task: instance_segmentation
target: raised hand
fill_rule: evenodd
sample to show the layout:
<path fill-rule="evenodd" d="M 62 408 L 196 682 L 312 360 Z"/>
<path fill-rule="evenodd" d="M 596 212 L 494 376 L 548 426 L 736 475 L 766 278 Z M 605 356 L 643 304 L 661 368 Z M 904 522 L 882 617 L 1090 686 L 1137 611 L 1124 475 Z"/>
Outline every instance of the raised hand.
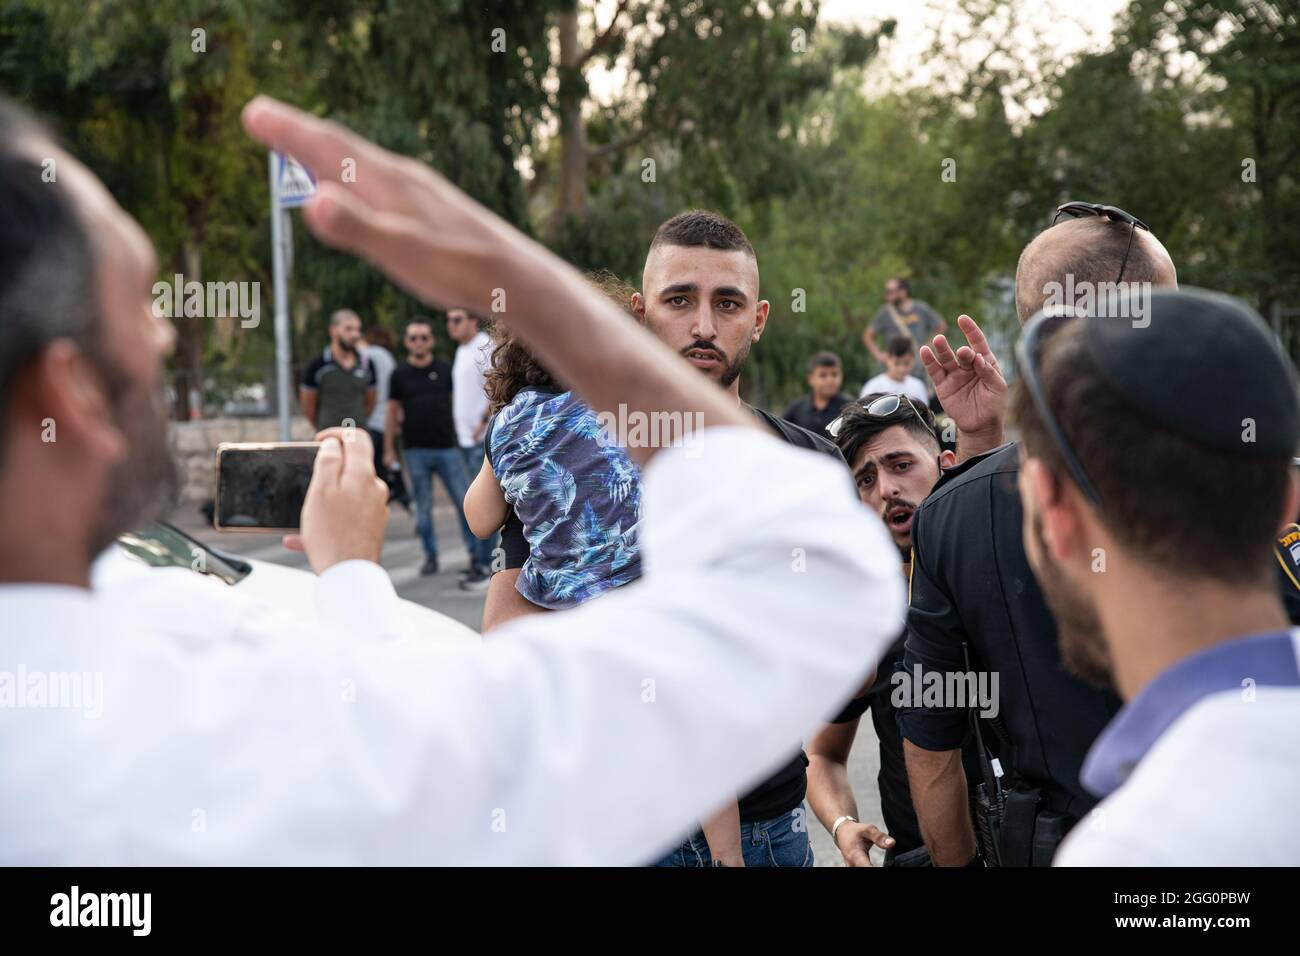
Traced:
<path fill-rule="evenodd" d="M 959 429 L 958 445 L 961 450 L 963 433 L 969 442 L 978 442 L 983 451 L 1001 444 L 1002 423 L 1006 408 L 1008 387 L 997 360 L 980 328 L 970 316 L 962 314 L 956 321 L 969 343 L 954 350 L 946 337 L 942 334 L 935 336 L 931 345 L 921 346 L 920 353 L 923 365 L 935 385 L 936 393 L 946 412 Z"/>
<path fill-rule="evenodd" d="M 667 413 L 700 414 L 701 424 L 758 427 L 752 418 L 640 326 L 632 322 L 569 265 L 477 203 L 428 166 L 383 150 L 341 126 L 261 95 L 247 104 L 241 117 L 246 130 L 255 139 L 304 163 L 317 176 L 318 194 L 302 212 L 308 226 L 321 240 L 366 259 L 419 299 L 440 307 L 457 306 L 507 322 L 553 374 L 579 391 L 594 409 L 628 407 L 629 412 Z M 634 458 L 647 461 L 656 451 L 638 444 L 627 449 Z"/>

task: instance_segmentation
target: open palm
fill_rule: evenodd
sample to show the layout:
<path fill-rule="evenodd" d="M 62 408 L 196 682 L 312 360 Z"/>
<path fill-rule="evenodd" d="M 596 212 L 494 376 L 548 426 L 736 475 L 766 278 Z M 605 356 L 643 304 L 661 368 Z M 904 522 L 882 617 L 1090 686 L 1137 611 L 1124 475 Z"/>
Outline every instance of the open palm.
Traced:
<path fill-rule="evenodd" d="M 936 393 L 945 411 L 961 431 L 973 433 L 986 431 L 1000 426 L 1006 407 L 1008 386 L 996 359 L 977 323 L 969 315 L 960 315 L 956 322 L 970 344 L 954 349 L 943 334 L 936 335 L 931 345 L 920 348 L 921 361 L 935 386 Z"/>

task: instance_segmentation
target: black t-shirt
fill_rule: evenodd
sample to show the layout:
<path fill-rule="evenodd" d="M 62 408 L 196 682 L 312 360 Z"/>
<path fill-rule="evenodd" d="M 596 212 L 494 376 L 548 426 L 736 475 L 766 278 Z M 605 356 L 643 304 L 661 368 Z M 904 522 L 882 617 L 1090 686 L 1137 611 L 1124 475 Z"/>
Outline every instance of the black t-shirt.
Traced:
<path fill-rule="evenodd" d="M 1029 567 L 1022 544 L 1022 508 L 1017 487 L 1018 447 L 1010 445 L 949 470 L 918 509 L 914 518 L 910 602 L 904 664 L 906 674 L 965 671 L 962 643 L 968 644 L 973 670 L 998 674 L 998 717 L 981 725 L 986 745 L 999 748 L 1002 765 L 1030 786 L 1041 788 L 1049 808 L 1079 818 L 1098 802 L 1079 782 L 1079 772 L 1089 747 L 1122 706 L 1117 696 L 1084 683 L 1065 669 L 1059 651 L 1055 624 Z M 938 751 L 960 748 L 971 726 L 966 708 L 901 707 L 897 714 L 902 736 L 924 749 Z"/>
<path fill-rule="evenodd" d="M 389 396 L 400 404 L 403 412 L 402 439 L 405 448 L 430 449 L 444 449 L 458 446 L 452 410 L 452 369 L 448 362 L 435 358 L 429 365 L 417 367 L 405 361 L 392 372 Z"/>
<path fill-rule="evenodd" d="M 778 817 L 798 807 L 806 796 L 808 760 L 803 750 L 799 749 L 789 762 L 738 800 L 739 815 L 742 823 L 750 823 Z M 844 464 L 843 456 L 836 445 L 827 439 L 760 409 L 744 405 L 754 414 L 777 433 L 779 437 L 791 445 L 824 453 Z"/>
<path fill-rule="evenodd" d="M 811 395 L 804 395 L 792 402 L 785 411 L 783 418 L 819 436 L 826 436 L 825 429 L 839 414 L 844 405 L 848 404 L 850 399 L 842 394 L 831 397 L 825 408 L 818 410 L 815 406 Z"/>
<path fill-rule="evenodd" d="M 772 775 L 738 800 L 739 815 L 743 824 L 775 818 L 791 811 L 801 804 L 806 794 L 808 759 L 801 748 L 789 761 Z M 762 410 L 743 405 L 789 444 L 827 454 L 844 465 L 844 459 L 837 446 L 829 440 Z M 529 554 L 528 544 L 523 535 L 522 525 L 512 513 L 501 530 L 506 569 L 522 567 Z"/>

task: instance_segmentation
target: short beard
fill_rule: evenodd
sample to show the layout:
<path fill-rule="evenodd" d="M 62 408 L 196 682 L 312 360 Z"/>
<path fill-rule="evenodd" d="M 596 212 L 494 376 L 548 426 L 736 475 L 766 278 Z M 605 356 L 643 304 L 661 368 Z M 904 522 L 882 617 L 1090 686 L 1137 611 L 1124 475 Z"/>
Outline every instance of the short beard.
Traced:
<path fill-rule="evenodd" d="M 719 384 L 724 388 L 729 388 L 740 376 L 745 366 L 751 345 L 747 339 L 734 359 L 725 368 L 719 378 Z"/>
<path fill-rule="evenodd" d="M 127 444 L 128 456 L 111 470 L 98 520 L 89 539 L 91 559 L 95 558 L 121 534 L 165 515 L 175 507 L 179 490 L 179 473 L 168 443 L 166 411 L 161 389 L 143 387 L 133 382 L 106 358 L 98 357 L 96 363 L 104 376 L 109 392 L 112 415 Z"/>
<path fill-rule="evenodd" d="M 1110 690 L 1114 688 L 1110 659 L 1100 619 L 1095 608 L 1066 577 L 1049 557 L 1042 530 L 1041 516 L 1035 515 L 1031 526 L 1038 545 L 1038 559 L 1033 569 L 1046 602 L 1055 619 L 1061 656 L 1068 670 L 1084 681 L 1100 688 Z"/>

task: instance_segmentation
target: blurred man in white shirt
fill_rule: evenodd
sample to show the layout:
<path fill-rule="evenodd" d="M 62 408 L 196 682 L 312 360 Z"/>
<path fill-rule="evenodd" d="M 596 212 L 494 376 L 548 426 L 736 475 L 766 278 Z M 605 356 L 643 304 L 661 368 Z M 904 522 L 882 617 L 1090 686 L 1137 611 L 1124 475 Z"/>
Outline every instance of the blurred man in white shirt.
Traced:
<path fill-rule="evenodd" d="M 492 343 L 486 332 L 480 330 L 477 317 L 463 309 L 449 309 L 447 313 L 447 330 L 449 338 L 457 344 L 452 370 L 453 387 L 452 394 L 453 416 L 457 437 L 467 476 L 471 481 L 482 468 L 484 457 L 484 440 L 489 417 L 489 403 L 484 386 L 487 372 L 491 365 Z M 486 590 L 490 579 L 492 555 L 499 539 L 496 533 L 486 539 L 480 539 L 472 562 L 460 586 L 467 590 Z"/>
<path fill-rule="evenodd" d="M 157 263 L 149 240 L 91 174 L 20 113 L 0 102 L 0 529 L 1 699 L 0 864 L 320 863 L 636 863 L 662 852 L 677 832 L 784 757 L 790 741 L 845 700 L 886 646 L 903 597 L 884 527 L 858 504 L 842 467 L 777 442 L 562 263 L 424 167 L 385 152 L 335 125 L 261 97 L 245 108 L 244 123 L 255 139 L 301 160 L 320 177 L 318 194 L 304 220 L 323 241 L 363 255 L 421 300 L 486 311 L 496 289 L 508 291 L 513 328 L 543 360 L 598 408 L 626 407 L 628 415 L 669 414 L 704 426 L 685 449 L 628 448 L 646 468 L 645 580 L 637 587 L 576 610 L 512 622 L 510 640 L 452 647 L 405 634 L 392 584 L 378 565 L 387 508 L 365 433 L 324 432 L 298 535 L 285 542 L 304 550 L 318 578 L 318 619 L 304 622 L 239 599 L 214 582 L 176 575 L 149 593 L 95 595 L 88 589 L 90 562 L 120 531 L 162 509 L 174 484 L 160 403 L 162 363 L 173 332 L 150 308 Z M 336 179 L 346 157 L 366 172 L 346 187 Z M 57 162 L 57 185 L 41 181 L 45 158 Z"/>

